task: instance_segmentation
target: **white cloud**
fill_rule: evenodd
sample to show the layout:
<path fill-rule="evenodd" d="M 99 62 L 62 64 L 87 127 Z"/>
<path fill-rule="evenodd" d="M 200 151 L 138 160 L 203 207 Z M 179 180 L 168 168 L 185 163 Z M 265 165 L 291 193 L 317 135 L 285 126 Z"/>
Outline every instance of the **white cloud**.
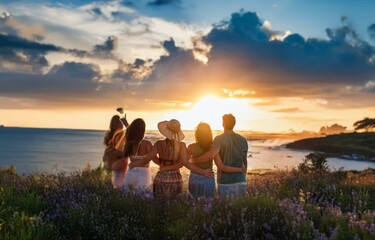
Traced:
<path fill-rule="evenodd" d="M 369 91 L 375 91 L 375 81 L 371 81 L 373 80 L 369 81 L 365 84 L 365 89 Z"/>
<path fill-rule="evenodd" d="M 192 48 L 191 37 L 197 34 L 198 31 L 208 32 L 210 29 L 201 29 L 198 27 L 178 22 L 172 22 L 159 18 L 143 16 L 135 10 L 124 6 L 118 1 L 109 1 L 111 2 L 92 3 L 76 8 L 60 4 L 57 6 L 47 6 L 38 4 L 16 5 L 9 5 L 9 11 L 17 17 L 39 24 L 45 28 L 44 42 L 53 44 L 67 48 L 74 48 L 82 50 L 91 50 L 94 45 L 103 43 L 110 36 L 118 36 L 119 42 L 117 50 L 113 52 L 117 57 L 127 62 L 132 62 L 135 58 L 152 59 L 156 59 L 164 53 L 163 49 L 155 46 L 160 46 L 161 42 L 170 38 L 174 38 L 177 45 L 184 48 Z"/>

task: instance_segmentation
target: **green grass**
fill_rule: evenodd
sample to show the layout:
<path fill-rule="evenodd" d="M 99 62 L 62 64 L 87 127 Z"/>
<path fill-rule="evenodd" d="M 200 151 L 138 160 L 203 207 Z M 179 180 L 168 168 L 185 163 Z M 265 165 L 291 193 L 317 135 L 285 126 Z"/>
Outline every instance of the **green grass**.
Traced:
<path fill-rule="evenodd" d="M 338 239 L 353 239 L 356 235 L 362 239 L 375 239 L 375 178 L 373 169 L 360 172 L 305 172 L 297 170 L 271 172 L 264 175 L 249 175 L 247 194 L 239 199 L 232 200 L 216 198 L 212 200 L 203 199 L 195 200 L 183 194 L 170 201 L 156 200 L 151 195 L 142 193 L 137 194 L 121 192 L 113 189 L 110 183 L 110 176 L 99 170 L 91 170 L 71 175 L 60 175 L 36 174 L 29 176 L 19 176 L 8 170 L 1 170 L 0 175 L 0 239 L 210 239 Z"/>

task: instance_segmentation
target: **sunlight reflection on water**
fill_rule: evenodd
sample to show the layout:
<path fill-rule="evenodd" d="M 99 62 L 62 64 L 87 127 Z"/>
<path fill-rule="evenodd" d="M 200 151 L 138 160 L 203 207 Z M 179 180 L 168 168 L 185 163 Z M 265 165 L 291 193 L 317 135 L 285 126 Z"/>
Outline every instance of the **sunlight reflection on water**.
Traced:
<path fill-rule="evenodd" d="M 78 171 L 85 168 L 89 163 L 92 169 L 100 165 L 104 147 L 103 142 L 104 131 L 82 130 L 42 129 L 18 128 L 4 128 L 0 130 L 0 166 L 7 167 L 11 165 L 16 166 L 18 173 L 24 173 L 41 172 L 54 173 L 62 171 L 69 172 Z M 282 145 L 293 140 L 279 139 L 274 139 L 270 140 L 259 140 L 249 141 L 248 164 L 248 169 L 280 169 L 296 167 L 310 151 L 297 151 L 285 148 Z M 331 168 L 339 169 L 341 166 L 348 170 L 361 170 L 367 167 L 375 168 L 375 163 L 347 160 L 336 158 L 330 158 L 328 161 Z M 153 142 L 163 138 L 158 131 L 148 131 L 145 138 Z M 192 131 L 185 131 L 186 137 L 184 141 L 188 144 L 194 142 L 194 136 Z M 151 165 L 156 167 L 156 163 Z"/>

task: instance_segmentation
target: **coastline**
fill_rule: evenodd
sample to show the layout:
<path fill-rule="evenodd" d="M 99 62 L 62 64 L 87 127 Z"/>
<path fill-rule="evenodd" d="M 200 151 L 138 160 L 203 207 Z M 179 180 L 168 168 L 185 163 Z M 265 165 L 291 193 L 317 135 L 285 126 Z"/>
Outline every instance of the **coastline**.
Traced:
<path fill-rule="evenodd" d="M 302 150 L 306 150 L 324 153 L 328 157 L 337 157 L 348 160 L 367 161 L 371 162 L 375 162 L 375 132 L 371 132 L 359 133 L 353 132 L 355 133 L 344 133 L 340 134 L 328 135 L 324 137 L 314 138 L 308 138 L 295 141 L 284 145 L 286 148 Z"/>

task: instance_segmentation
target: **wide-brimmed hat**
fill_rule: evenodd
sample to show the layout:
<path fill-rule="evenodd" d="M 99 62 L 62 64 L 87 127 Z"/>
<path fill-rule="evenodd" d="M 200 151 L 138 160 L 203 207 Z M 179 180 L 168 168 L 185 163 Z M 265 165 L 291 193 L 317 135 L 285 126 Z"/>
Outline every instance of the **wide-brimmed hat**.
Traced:
<path fill-rule="evenodd" d="M 185 136 L 182 131 L 181 128 L 180 122 L 179 121 L 175 119 L 171 119 L 170 121 L 163 121 L 158 123 L 158 128 L 161 134 L 167 138 L 173 140 L 181 141 L 183 140 Z"/>

